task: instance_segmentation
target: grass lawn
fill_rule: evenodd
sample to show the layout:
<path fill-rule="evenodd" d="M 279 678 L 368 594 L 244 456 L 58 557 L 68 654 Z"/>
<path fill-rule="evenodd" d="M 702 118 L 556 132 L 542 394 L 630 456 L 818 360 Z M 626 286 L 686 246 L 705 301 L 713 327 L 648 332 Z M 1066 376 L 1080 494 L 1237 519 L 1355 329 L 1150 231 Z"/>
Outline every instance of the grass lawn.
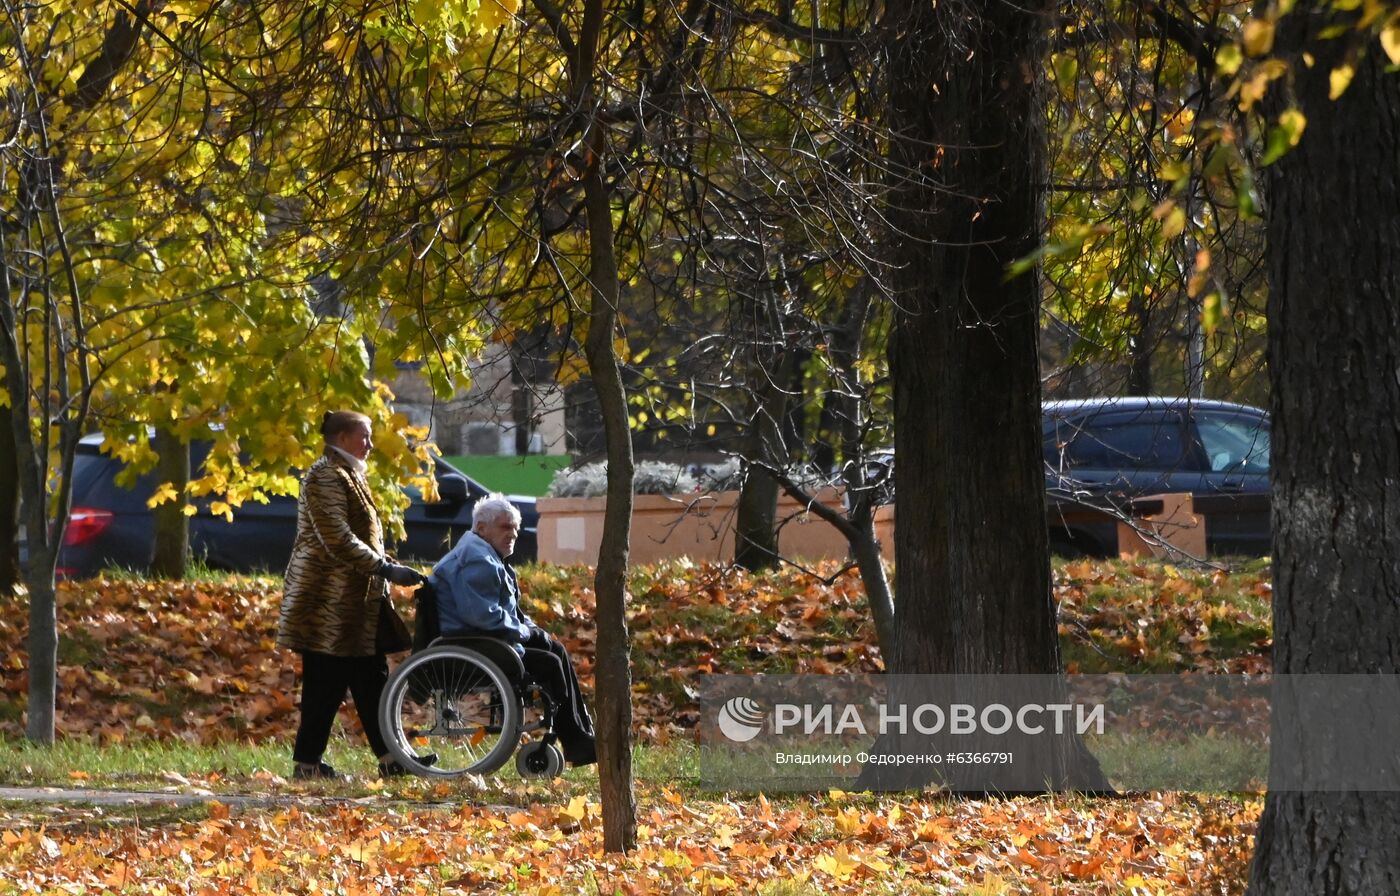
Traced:
<path fill-rule="evenodd" d="M 447 462 L 490 489 L 508 494 L 534 496 L 544 496 L 557 471 L 569 466 L 574 460 L 570 455 L 533 455 L 517 456 L 455 455 L 443 457 Z"/>

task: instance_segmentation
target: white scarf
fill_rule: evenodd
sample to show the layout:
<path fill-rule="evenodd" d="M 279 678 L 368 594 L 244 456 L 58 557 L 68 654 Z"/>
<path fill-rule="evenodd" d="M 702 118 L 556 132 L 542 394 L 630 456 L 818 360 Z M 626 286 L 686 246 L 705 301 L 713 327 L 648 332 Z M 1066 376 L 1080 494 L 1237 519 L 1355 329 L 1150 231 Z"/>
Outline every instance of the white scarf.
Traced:
<path fill-rule="evenodd" d="M 329 447 L 348 463 L 355 472 L 362 476 L 367 476 L 367 463 L 363 460 L 356 457 L 338 446 L 332 445 Z"/>

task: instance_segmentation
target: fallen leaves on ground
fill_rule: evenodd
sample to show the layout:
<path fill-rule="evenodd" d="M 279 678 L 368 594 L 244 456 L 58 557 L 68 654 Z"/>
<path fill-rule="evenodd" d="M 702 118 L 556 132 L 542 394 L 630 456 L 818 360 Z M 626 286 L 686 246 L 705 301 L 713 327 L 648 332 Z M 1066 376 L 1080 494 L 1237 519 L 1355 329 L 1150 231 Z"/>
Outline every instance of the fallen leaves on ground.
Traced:
<path fill-rule="evenodd" d="M 641 805 L 638 848 L 626 855 L 604 853 L 599 805 L 581 797 L 565 805 L 535 804 L 519 809 L 466 806 L 453 810 L 387 810 L 353 806 L 236 811 L 216 802 L 204 820 L 130 826 L 11 827 L 0 831 L 0 892 L 139 892 L 149 894 L 375 893 L 514 892 L 542 894 L 910 893 L 1145 894 L 1220 894 L 1240 892 L 1260 802 L 1164 795 L 1118 800 L 1048 798 L 974 801 L 872 799 L 835 793 L 771 802 L 763 797 L 701 801 L 660 789 Z"/>
<path fill-rule="evenodd" d="M 639 847 L 625 856 L 604 853 L 596 792 L 543 792 L 514 806 L 414 807 L 398 793 L 330 805 L 311 801 L 280 808 L 235 808 L 213 803 L 206 818 L 121 819 L 98 810 L 41 814 L 12 807 L 0 816 L 0 892 L 135 892 L 159 894 L 359 893 L 724 894 L 926 893 L 1047 894 L 1241 893 L 1259 800 L 1164 794 L 1093 800 L 1071 797 L 970 801 L 821 794 L 769 800 L 760 795 L 713 798 L 640 782 Z M 296 657 L 272 644 L 281 584 L 272 578 L 180 583 L 101 579 L 61 587 L 59 732 L 107 741 L 148 738 L 202 742 L 289 737 L 296 720 Z M 694 720 L 693 675 L 707 672 L 865 672 L 881 668 L 858 577 L 823 569 L 829 580 L 793 572 L 762 576 L 677 562 L 634 570 L 631 583 L 636 723 L 641 739 L 665 742 Z M 1086 671 L 1237 671 L 1267 668 L 1268 574 L 1189 573 L 1166 565 L 1082 562 L 1058 567 L 1055 585 L 1065 652 Z M 531 615 L 565 639 L 591 685 L 593 598 L 586 569 L 535 568 L 522 572 Z M 18 734 L 25 688 L 23 611 L 13 604 L 0 615 L 0 731 Z"/>
<path fill-rule="evenodd" d="M 291 737 L 297 718 L 297 663 L 296 656 L 273 642 L 281 592 L 279 579 L 238 577 L 216 582 L 149 582 L 133 579 L 95 579 L 59 587 L 60 624 L 58 730 L 62 736 L 86 736 L 109 742 L 135 736 L 178 739 L 198 743 Z M 678 561 L 634 568 L 629 585 L 636 731 L 642 742 L 666 742 L 696 722 L 694 676 L 709 673 L 851 673 L 879 671 L 881 662 L 860 578 L 825 566 L 820 577 L 793 570 L 757 575 L 731 568 Z M 1187 571 L 1167 564 L 1077 561 L 1058 567 L 1055 582 L 1062 644 L 1071 671 L 1259 672 L 1268 670 L 1270 591 L 1267 570 L 1236 573 Z M 528 611 L 569 646 L 587 689 L 592 683 L 594 642 L 592 572 L 584 567 L 529 567 L 520 574 Z M 26 618 L 21 599 L 0 597 L 0 733 L 19 736 L 26 689 Z M 407 592 L 396 588 L 395 599 L 405 610 L 412 604 Z"/>

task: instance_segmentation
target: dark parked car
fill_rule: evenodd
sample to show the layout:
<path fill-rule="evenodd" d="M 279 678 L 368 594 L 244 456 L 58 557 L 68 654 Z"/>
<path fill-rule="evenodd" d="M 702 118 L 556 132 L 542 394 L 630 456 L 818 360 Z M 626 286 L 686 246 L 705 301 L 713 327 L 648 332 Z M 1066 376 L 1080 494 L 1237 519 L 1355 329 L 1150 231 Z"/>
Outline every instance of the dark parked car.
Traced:
<path fill-rule="evenodd" d="M 1156 397 L 1102 398 L 1047 402 L 1043 407 L 1042 428 L 1047 494 L 1047 518 L 1052 552 L 1062 555 L 1113 556 L 1117 549 L 1117 524 L 1114 515 L 1145 511 L 1143 496 L 1168 493 L 1191 493 L 1194 511 L 1206 518 L 1207 551 L 1216 554 L 1264 555 L 1270 551 L 1270 422 L 1264 410 L 1227 402 Z M 868 457 L 867 476 L 892 497 L 893 452 L 883 448 Z"/>
<path fill-rule="evenodd" d="M 123 462 L 100 452 L 101 436 L 83 438 L 77 451 L 71 513 L 58 565 L 61 578 L 87 578 L 110 566 L 140 570 L 149 566 L 153 553 L 153 514 L 146 504 L 159 480 L 154 472 L 141 476 L 130 489 L 115 483 Z M 215 570 L 281 572 L 287 564 L 296 528 L 297 499 L 278 495 L 265 504 L 250 501 L 233 511 L 233 521 L 209 512 L 209 498 L 195 499 L 196 512 L 190 519 L 190 543 L 193 556 Z M 416 489 L 408 489 L 412 502 L 405 512 L 405 538 L 389 548 L 400 559 L 425 564 L 438 560 L 471 525 L 471 508 L 489 490 L 438 458 L 436 472 L 440 501 L 426 503 Z M 513 561 L 534 561 L 537 552 L 536 531 L 538 516 L 534 497 L 510 497 L 522 514 L 522 526 Z M 192 462 L 197 468 L 209 451 L 207 442 L 192 445 Z"/>
<path fill-rule="evenodd" d="M 1264 410 L 1227 402 L 1153 397 L 1131 397 L 1048 402 L 1044 405 L 1042 433 L 1049 502 L 1051 544 L 1056 552 L 1111 555 L 1117 547 L 1114 521 L 1078 512 L 1085 507 L 1126 508 L 1133 499 L 1160 493 L 1191 493 L 1195 512 L 1206 517 L 1207 548 L 1211 553 L 1262 555 L 1270 551 L 1270 422 Z"/>

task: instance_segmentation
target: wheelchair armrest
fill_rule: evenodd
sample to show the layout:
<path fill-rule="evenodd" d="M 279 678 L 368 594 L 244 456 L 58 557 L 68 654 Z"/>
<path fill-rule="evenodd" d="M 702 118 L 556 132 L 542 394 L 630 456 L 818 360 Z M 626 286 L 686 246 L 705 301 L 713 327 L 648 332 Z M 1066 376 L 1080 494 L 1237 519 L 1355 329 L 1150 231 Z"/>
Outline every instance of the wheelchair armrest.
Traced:
<path fill-rule="evenodd" d="M 453 645 L 476 651 L 492 661 L 514 682 L 518 682 L 525 678 L 525 671 L 521 657 L 510 643 L 500 638 L 484 635 L 454 635 L 440 637 L 432 641 L 430 646 Z"/>

